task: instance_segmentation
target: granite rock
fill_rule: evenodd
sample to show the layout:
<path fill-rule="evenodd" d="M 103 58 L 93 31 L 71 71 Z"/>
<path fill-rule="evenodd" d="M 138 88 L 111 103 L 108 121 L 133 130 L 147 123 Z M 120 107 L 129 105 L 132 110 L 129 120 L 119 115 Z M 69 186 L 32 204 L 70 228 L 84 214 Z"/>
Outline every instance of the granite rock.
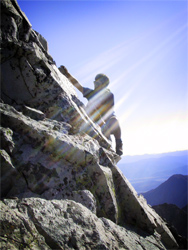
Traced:
<path fill-rule="evenodd" d="M 150 250 L 165 249 L 164 245 L 161 243 L 159 235 L 156 232 L 155 235 L 149 235 L 143 232 L 139 235 L 125 227 L 121 227 L 106 218 L 99 218 L 84 206 L 79 203 L 69 200 L 52 200 L 48 201 L 40 198 L 27 198 L 20 200 L 13 200 L 5 199 L 2 205 L 1 221 L 2 231 L 4 233 L 3 242 L 3 247 L 14 246 L 14 249 L 20 249 L 19 247 L 24 246 L 30 249 L 61 249 L 66 250 L 77 249 L 86 250 L 96 249 L 117 250 L 122 249 L 141 250 L 145 249 Z"/>

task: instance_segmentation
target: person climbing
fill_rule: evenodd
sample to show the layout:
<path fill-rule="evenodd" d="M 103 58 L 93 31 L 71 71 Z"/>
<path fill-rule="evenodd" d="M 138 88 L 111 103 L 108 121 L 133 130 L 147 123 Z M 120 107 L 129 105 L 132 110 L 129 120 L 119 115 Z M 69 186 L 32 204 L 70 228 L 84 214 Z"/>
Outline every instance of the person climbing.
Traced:
<path fill-rule="evenodd" d="M 115 115 L 114 110 L 114 96 L 107 87 L 110 83 L 109 78 L 105 75 L 100 73 L 96 75 L 94 82 L 94 90 L 92 89 L 83 87 L 68 71 L 64 65 L 59 67 L 60 72 L 66 76 L 69 80 L 83 95 L 88 101 L 86 108 L 86 112 L 91 119 L 97 124 L 101 127 L 101 129 L 106 137 L 109 138 L 111 134 L 114 135 L 116 144 L 116 152 L 119 156 L 123 154 L 123 146 L 121 138 L 121 131 L 119 123 Z"/>

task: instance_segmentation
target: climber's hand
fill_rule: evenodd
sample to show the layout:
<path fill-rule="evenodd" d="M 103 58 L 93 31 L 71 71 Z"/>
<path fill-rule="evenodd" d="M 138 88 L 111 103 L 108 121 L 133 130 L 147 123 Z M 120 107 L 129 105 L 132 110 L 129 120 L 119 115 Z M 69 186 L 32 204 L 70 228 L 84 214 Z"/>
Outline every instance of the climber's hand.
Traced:
<path fill-rule="evenodd" d="M 61 65 L 59 68 L 60 72 L 66 76 L 70 75 L 69 74 L 69 73 L 66 67 Z"/>

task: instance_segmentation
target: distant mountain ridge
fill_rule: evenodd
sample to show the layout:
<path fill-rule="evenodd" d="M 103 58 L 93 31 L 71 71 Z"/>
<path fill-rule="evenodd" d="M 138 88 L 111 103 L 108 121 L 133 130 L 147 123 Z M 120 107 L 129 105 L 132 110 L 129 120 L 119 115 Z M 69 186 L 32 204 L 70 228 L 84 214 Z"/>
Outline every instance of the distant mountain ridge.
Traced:
<path fill-rule="evenodd" d="M 187 190 L 188 184 L 188 176 L 182 175 L 173 175 L 166 181 L 159 186 L 157 188 L 142 194 L 146 199 L 148 203 L 149 204 L 153 206 L 155 205 L 164 204 L 162 203 L 174 204 L 180 208 L 184 208 L 187 204 L 188 198 Z"/>
<path fill-rule="evenodd" d="M 180 151 L 161 154 L 134 156 L 124 156 L 118 166 L 125 176 L 126 176 L 138 193 L 146 192 L 150 190 L 155 188 L 165 181 L 171 176 L 175 174 L 179 174 L 186 175 L 188 174 L 188 150 L 184 151 Z"/>

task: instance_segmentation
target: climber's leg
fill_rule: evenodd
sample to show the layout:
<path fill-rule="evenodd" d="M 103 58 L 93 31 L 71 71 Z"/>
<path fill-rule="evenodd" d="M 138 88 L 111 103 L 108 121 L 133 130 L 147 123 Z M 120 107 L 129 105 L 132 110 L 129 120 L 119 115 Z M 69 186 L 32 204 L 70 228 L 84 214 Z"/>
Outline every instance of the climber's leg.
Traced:
<path fill-rule="evenodd" d="M 105 134 L 105 135 L 107 138 L 111 135 L 109 134 L 113 134 L 115 138 L 116 144 L 116 152 L 118 155 L 122 155 L 123 153 L 123 146 L 121 138 L 121 129 L 118 121 L 116 117 L 117 116 L 113 116 L 111 117 L 106 121 L 108 129 L 107 130 Z"/>

